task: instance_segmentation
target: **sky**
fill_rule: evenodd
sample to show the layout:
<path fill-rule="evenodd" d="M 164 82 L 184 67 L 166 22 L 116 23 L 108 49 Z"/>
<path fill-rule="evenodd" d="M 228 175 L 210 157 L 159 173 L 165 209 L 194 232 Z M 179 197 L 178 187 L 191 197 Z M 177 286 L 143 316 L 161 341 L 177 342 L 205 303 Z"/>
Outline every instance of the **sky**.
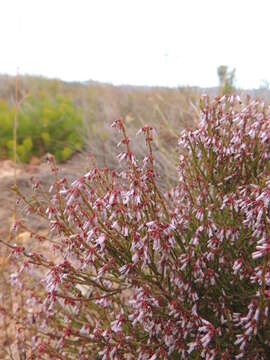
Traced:
<path fill-rule="evenodd" d="M 92 80 L 116 84 L 179 86 L 183 85 L 209 87 L 218 85 L 217 69 L 218 65 L 227 65 L 231 68 L 236 68 L 236 86 L 244 88 L 258 88 L 265 81 L 270 81 L 270 44 L 269 40 L 270 26 L 270 0 L 102 0 L 0 0 L 0 73 L 15 74 L 18 68 L 20 74 L 32 74 L 72 81 L 81 81 Z"/>

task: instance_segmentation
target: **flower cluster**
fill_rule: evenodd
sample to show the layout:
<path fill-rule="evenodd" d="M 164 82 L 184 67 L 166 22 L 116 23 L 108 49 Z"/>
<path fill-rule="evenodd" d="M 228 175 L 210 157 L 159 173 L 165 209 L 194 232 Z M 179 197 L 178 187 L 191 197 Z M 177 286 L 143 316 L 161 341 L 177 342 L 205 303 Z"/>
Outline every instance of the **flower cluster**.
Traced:
<path fill-rule="evenodd" d="M 270 323 L 269 319 L 270 289 L 270 111 L 262 102 L 248 99 L 243 105 L 237 95 L 211 100 L 205 96 L 201 102 L 201 122 L 197 130 L 184 130 L 179 141 L 179 180 L 177 186 L 166 193 L 159 189 L 152 146 L 153 128 L 146 125 L 140 132 L 146 138 L 147 154 L 142 163 L 135 159 L 122 119 L 117 119 L 113 125 L 123 134 L 118 146 L 125 146 L 119 158 L 123 162 L 122 171 L 118 172 L 101 169 L 94 165 L 91 170 L 70 184 L 55 171 L 56 177 L 48 200 L 38 195 L 39 188 L 35 190 L 35 201 L 28 200 L 27 207 L 48 219 L 53 254 L 27 253 L 27 260 L 36 269 L 31 276 L 40 278 L 40 285 L 33 285 L 25 275 L 25 287 L 31 300 L 26 308 L 24 324 L 33 335 L 29 346 L 32 358 L 67 359 L 138 359 L 142 360 L 167 359 L 267 359 L 270 355 Z M 47 274 L 40 268 L 47 268 Z"/>

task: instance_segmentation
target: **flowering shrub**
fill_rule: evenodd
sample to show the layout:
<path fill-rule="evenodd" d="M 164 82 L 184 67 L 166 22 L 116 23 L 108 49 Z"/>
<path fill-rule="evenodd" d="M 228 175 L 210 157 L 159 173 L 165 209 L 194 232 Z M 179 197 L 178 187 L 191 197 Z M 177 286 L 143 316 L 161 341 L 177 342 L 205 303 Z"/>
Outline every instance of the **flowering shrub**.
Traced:
<path fill-rule="evenodd" d="M 33 359 L 201 359 L 267 359 L 270 355 L 270 327 L 269 314 L 270 292 L 270 238 L 269 234 L 270 212 L 270 111 L 262 102 L 248 99 L 243 106 L 237 96 L 216 98 L 212 103 L 206 96 L 201 101 L 201 122 L 197 130 L 183 132 L 180 138 L 179 181 L 177 186 L 165 194 L 159 190 L 151 143 L 153 134 L 152 126 L 145 126 L 139 132 L 146 136 L 147 154 L 142 165 L 134 158 L 122 119 L 117 119 L 112 125 L 123 133 L 119 145 L 125 149 L 119 155 L 119 160 L 126 162 L 121 173 L 98 168 L 94 165 L 92 169 L 69 185 L 65 178 L 61 179 L 52 160 L 52 167 L 57 179 L 50 189 L 49 201 L 42 197 L 39 182 L 34 183 L 35 193 L 32 200 L 25 200 L 28 212 L 35 212 L 48 219 L 54 256 L 36 253 L 22 247 L 14 247 L 13 252 L 25 259 L 24 268 L 32 274 L 20 281 L 20 272 L 13 274 L 13 281 L 18 282 L 28 297 L 23 324 L 32 338 L 28 345 Z M 31 285 L 33 277 L 41 280 Z M 38 267 L 47 269 L 46 276 Z M 43 240 L 36 233 L 33 238 Z"/>

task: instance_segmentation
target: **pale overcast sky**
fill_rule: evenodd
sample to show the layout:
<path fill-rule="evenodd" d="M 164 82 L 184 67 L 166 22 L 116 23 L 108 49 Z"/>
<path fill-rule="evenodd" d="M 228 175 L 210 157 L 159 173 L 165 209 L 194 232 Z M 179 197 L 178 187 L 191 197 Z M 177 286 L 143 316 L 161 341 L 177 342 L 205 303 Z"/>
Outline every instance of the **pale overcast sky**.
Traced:
<path fill-rule="evenodd" d="M 218 84 L 216 69 L 222 63 L 236 68 L 237 85 L 244 88 L 259 87 L 263 80 L 270 80 L 270 51 L 269 47 L 270 21 L 270 0 L 110 0 L 0 0 L 0 73 L 14 74 L 18 66 L 20 73 L 39 74 L 50 77 L 55 77 L 70 81 L 75 80 L 83 81 L 90 79 L 118 84 L 153 85 L 175 86 L 184 85 L 214 86 Z"/>

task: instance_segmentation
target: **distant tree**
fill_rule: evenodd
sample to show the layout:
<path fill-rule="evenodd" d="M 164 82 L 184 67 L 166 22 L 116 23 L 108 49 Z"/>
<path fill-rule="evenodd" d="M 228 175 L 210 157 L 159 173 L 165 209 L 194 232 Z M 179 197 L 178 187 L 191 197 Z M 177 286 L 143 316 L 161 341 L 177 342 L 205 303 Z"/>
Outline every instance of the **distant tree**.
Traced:
<path fill-rule="evenodd" d="M 217 74 L 219 78 L 220 90 L 223 94 L 229 94 L 233 92 L 235 88 L 234 83 L 235 85 L 235 69 L 229 70 L 227 65 L 220 65 L 217 69 Z"/>

